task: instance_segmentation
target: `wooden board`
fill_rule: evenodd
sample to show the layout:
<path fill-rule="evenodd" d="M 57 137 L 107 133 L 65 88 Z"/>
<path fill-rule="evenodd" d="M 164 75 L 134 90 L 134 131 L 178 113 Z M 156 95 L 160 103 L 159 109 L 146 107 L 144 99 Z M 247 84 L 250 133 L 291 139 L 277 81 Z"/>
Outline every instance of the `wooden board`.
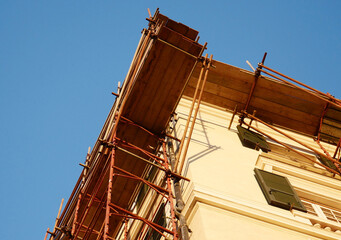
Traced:
<path fill-rule="evenodd" d="M 258 78 L 247 110 L 251 114 L 255 109 L 257 112 L 257 116 L 266 122 L 286 128 L 312 136 L 317 136 L 321 118 L 326 102 L 310 93 L 282 82 L 266 77 L 262 76 Z M 203 101 L 212 104 L 228 109 L 232 111 L 238 103 L 238 111 L 244 109 L 255 78 L 254 73 L 223 63 L 217 61 L 213 61 L 214 68 L 211 68 L 208 74 L 207 83 L 204 90 Z M 186 96 L 193 97 L 195 88 L 199 75 L 201 66 L 198 66 L 195 71 L 186 88 L 184 94 Z M 336 122 L 341 123 L 341 112 L 336 108 L 330 108 L 327 112 L 326 116 L 335 120 Z M 329 128 L 328 133 L 335 137 L 341 137 L 341 132 L 335 131 L 335 125 L 333 132 Z"/>

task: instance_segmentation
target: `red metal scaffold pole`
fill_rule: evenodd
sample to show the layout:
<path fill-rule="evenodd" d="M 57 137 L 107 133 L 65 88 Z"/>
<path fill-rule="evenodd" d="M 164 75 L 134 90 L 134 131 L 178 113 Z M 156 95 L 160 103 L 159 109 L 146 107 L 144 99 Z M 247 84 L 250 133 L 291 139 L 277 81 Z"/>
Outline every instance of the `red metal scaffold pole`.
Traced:
<path fill-rule="evenodd" d="M 115 150 L 116 151 L 115 146 L 111 151 L 110 165 L 109 170 L 109 177 L 108 182 L 107 197 L 106 208 L 104 224 L 104 240 L 108 240 L 109 230 L 110 210 L 111 197 L 112 187 L 112 183 L 114 172 Z"/>

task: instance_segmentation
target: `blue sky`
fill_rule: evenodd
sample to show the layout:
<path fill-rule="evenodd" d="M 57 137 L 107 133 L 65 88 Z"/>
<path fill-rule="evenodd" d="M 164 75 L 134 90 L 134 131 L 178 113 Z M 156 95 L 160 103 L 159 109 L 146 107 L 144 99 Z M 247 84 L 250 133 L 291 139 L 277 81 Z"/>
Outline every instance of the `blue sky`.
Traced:
<path fill-rule="evenodd" d="M 153 13 L 158 6 L 162 13 L 199 31 L 201 43 L 208 42 L 208 52 L 216 59 L 242 68 L 249 69 L 245 61 L 249 60 L 255 67 L 267 50 L 266 64 L 315 88 L 341 98 L 339 79 L 341 48 L 341 1 L 152 1 L 77 1 L 73 0 L 41 1 L 0 0 L 0 145 L 1 153 L 0 184 L 0 231 L 3 239 L 43 239 L 47 227 L 52 227 L 62 198 L 68 198 L 81 171 L 79 163 L 84 161 L 88 146 L 93 146 L 114 100 L 111 92 L 116 90 L 118 81 L 123 81 L 138 42 L 142 28 L 147 27 L 148 7 Z"/>

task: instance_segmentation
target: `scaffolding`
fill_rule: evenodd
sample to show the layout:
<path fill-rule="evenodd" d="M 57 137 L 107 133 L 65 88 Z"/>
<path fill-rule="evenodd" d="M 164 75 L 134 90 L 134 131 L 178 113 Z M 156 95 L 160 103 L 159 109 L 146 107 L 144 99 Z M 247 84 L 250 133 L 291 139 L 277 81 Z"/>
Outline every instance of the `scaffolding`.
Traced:
<path fill-rule="evenodd" d="M 327 166 L 316 160 L 307 159 L 325 168 L 334 174 L 341 175 L 340 160 L 341 140 L 338 125 L 341 120 L 341 101 L 331 96 L 320 92 L 264 65 L 266 55 L 253 73 L 213 60 L 211 56 L 202 56 L 207 44 L 202 45 L 198 43 L 198 32 L 161 14 L 157 10 L 152 17 L 149 11 L 148 29 L 144 29 L 132 62 L 122 87 L 118 87 L 117 93 L 113 93 L 116 99 L 93 149 L 87 153 L 82 172 L 63 210 L 61 203 L 53 230 L 47 230 L 44 240 L 59 240 L 76 239 L 91 240 L 130 239 L 153 239 L 158 238 L 188 240 L 188 229 L 185 219 L 181 212 L 184 208 L 179 181 L 190 181 L 183 175 L 183 168 L 200 105 L 202 101 L 222 107 L 233 113 L 228 129 L 230 129 L 235 115 L 240 115 L 240 124 L 248 127 L 306 158 L 306 156 L 285 143 L 276 139 L 252 124 L 256 121 L 294 141 L 318 155 L 322 155 L 334 164 L 335 168 Z M 175 118 L 175 109 L 182 96 L 189 96 L 192 101 L 182 138 L 176 139 L 168 129 L 170 121 Z M 302 115 L 295 118 L 290 115 L 286 118 L 272 111 L 273 103 L 279 105 L 280 97 L 275 102 L 267 91 L 275 86 L 283 92 L 295 89 L 291 96 L 293 100 L 282 108 Z M 285 128 L 315 137 L 316 142 L 324 153 L 317 151 L 280 130 L 278 127 Z M 304 122 L 304 118 L 309 115 L 304 110 L 295 108 L 300 98 L 308 107 L 313 105 L 316 109 L 312 124 Z M 330 142 L 337 147 L 333 155 L 324 149 L 320 141 Z M 178 152 L 174 153 L 172 141 L 177 141 L 179 145 Z M 335 120 L 334 126 L 328 119 L 332 115 Z M 143 202 L 150 205 L 143 208 Z M 166 208 L 167 215 L 161 215 Z M 271 79 L 260 74 L 268 74 Z M 329 129 L 338 129 L 335 133 Z M 251 119 L 248 124 L 245 119 Z"/>
<path fill-rule="evenodd" d="M 122 88 L 119 85 L 117 93 L 112 93 L 116 99 L 97 141 L 91 152 L 89 150 L 84 164 L 80 163 L 83 170 L 62 213 L 62 203 L 59 210 L 53 230 L 48 229 L 45 236 L 46 240 L 50 234 L 49 240 L 70 239 L 96 240 L 123 239 L 153 239 L 162 237 L 166 239 L 183 239 L 188 236 L 187 227 L 182 215 L 175 203 L 174 196 L 178 202 L 181 197 L 181 191 L 173 192 L 173 183 L 181 180 L 190 181 L 173 169 L 168 158 L 171 154 L 166 139 L 176 139 L 166 133 L 167 127 L 183 91 L 196 66 L 200 64 L 205 68 L 209 60 L 201 56 L 206 47 L 198 43 L 198 32 L 161 14 L 157 10 L 152 17 L 149 11 L 148 29 L 144 29 L 132 62 Z M 148 198 L 149 209 L 144 210 L 139 206 L 144 198 Z M 166 216 L 160 215 L 165 209 L 169 210 Z M 176 157 L 172 154 L 173 164 Z"/>
<path fill-rule="evenodd" d="M 248 63 L 254 71 L 255 78 L 246 103 L 244 109 L 240 113 L 240 125 L 246 125 L 250 130 L 250 128 L 288 149 L 296 153 L 318 165 L 324 168 L 335 175 L 341 176 L 340 148 L 341 144 L 341 138 L 337 139 L 337 135 L 326 137 L 327 133 L 323 132 L 323 123 L 329 109 L 335 108 L 340 109 L 341 107 L 341 100 L 338 99 L 327 93 L 326 94 L 298 81 L 279 72 L 269 67 L 264 65 L 264 63 L 267 53 L 265 53 L 261 63 L 260 62 L 255 70 L 249 62 Z M 317 151 L 317 150 L 298 140 L 281 130 L 264 121 L 256 116 L 256 110 L 251 114 L 247 111 L 259 77 L 263 73 L 275 79 L 294 88 L 302 91 L 321 100 L 325 104 L 320 119 L 317 132 L 314 137 L 314 141 L 316 142 L 323 152 Z M 295 142 L 319 156 L 331 162 L 330 164 L 324 164 L 319 161 L 310 158 L 305 155 L 291 146 L 271 136 L 257 127 L 251 125 L 254 120 L 269 128 L 270 129 Z M 333 155 L 326 150 L 321 143 L 321 135 L 323 135 L 324 139 L 337 146 Z M 250 118 L 250 123 L 246 123 L 245 118 Z M 337 128 L 337 125 L 333 126 L 329 125 L 331 127 Z M 231 125 L 233 117 L 230 124 Z"/>

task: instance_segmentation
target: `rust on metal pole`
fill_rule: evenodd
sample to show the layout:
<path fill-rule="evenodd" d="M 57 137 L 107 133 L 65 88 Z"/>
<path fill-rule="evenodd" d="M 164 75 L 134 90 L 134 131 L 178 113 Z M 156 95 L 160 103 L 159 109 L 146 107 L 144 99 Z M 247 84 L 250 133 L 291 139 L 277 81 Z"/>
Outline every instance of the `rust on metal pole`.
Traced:
<path fill-rule="evenodd" d="M 128 221 L 125 217 L 124 222 L 124 240 L 128 240 Z"/>
<path fill-rule="evenodd" d="M 199 96 L 196 108 L 196 110 L 195 110 L 189 134 L 183 154 L 180 161 L 180 167 L 178 173 L 181 175 L 184 164 L 188 149 L 191 138 L 196 120 L 197 115 L 199 110 L 203 92 L 205 87 L 208 75 L 209 70 L 212 63 L 212 59 L 213 55 L 211 55 L 209 60 L 207 66 L 205 73 L 204 79 L 203 81 L 201 90 Z"/>
<path fill-rule="evenodd" d="M 77 220 L 79 208 L 80 207 L 80 203 L 82 194 L 82 192 L 81 192 L 78 197 L 77 206 L 76 204 L 75 214 L 72 227 L 71 235 L 74 235 L 76 227 Z"/>
<path fill-rule="evenodd" d="M 172 190 L 171 179 L 172 176 L 169 174 L 167 174 L 167 189 L 169 193 L 168 196 L 168 200 L 170 204 L 171 213 L 171 217 L 174 235 L 173 239 L 176 240 L 178 239 L 177 229 L 175 211 L 175 206 L 174 206 Z M 165 160 L 165 167 L 166 169 L 170 169 L 170 168 L 167 157 L 166 148 L 166 144 L 167 143 L 163 142 L 162 146 L 164 158 Z"/>
<path fill-rule="evenodd" d="M 112 185 L 114 170 L 115 151 L 115 148 L 112 148 L 111 152 L 111 156 L 109 172 L 109 176 L 107 192 L 107 199 L 105 212 L 104 229 L 104 240 L 107 240 L 109 235 L 109 227 L 110 211 L 111 195 L 112 189 Z"/>

